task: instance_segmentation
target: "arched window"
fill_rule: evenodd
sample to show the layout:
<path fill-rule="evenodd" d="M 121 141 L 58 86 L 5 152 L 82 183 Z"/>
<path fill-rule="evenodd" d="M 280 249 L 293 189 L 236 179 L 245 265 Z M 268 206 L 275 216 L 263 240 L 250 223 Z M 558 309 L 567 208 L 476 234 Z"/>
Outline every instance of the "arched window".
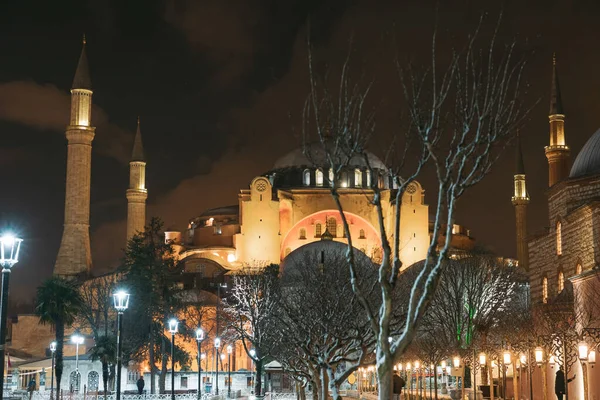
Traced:
<path fill-rule="evenodd" d="M 355 176 L 354 183 L 355 187 L 362 187 L 362 172 L 359 168 L 355 169 Z"/>
<path fill-rule="evenodd" d="M 299 231 L 299 239 L 303 239 L 302 240 L 306 239 L 306 230 L 305 228 L 301 228 Z"/>
<path fill-rule="evenodd" d="M 582 273 L 582 265 L 579 261 L 576 266 L 576 275 L 578 275 Z"/>
<path fill-rule="evenodd" d="M 315 174 L 316 185 L 319 186 L 323 186 L 323 172 L 321 168 L 317 169 Z"/>
<path fill-rule="evenodd" d="M 329 168 L 328 177 L 329 175 L 329 186 L 333 186 L 334 178 L 334 173 L 332 168 Z"/>
<path fill-rule="evenodd" d="M 544 277 L 542 281 L 542 301 L 545 305 L 547 303 L 548 299 L 548 281 L 547 277 Z"/>
<path fill-rule="evenodd" d="M 322 224 L 320 223 L 316 223 L 315 226 L 315 237 L 320 238 L 322 234 Z"/>
<path fill-rule="evenodd" d="M 81 378 L 81 374 L 76 371 L 72 371 L 70 374 L 69 386 L 69 390 L 72 392 L 77 392 L 79 391 Z"/>
<path fill-rule="evenodd" d="M 561 222 L 557 220 L 556 229 L 556 247 L 557 255 L 562 255 L 562 229 Z"/>
<path fill-rule="evenodd" d="M 310 186 L 310 171 L 309 169 L 305 169 L 303 173 L 303 182 L 304 186 Z"/>
<path fill-rule="evenodd" d="M 340 184 L 339 186 L 343 188 L 347 188 L 349 186 L 348 173 L 349 172 L 343 171 L 342 171 L 341 175 Z"/>
<path fill-rule="evenodd" d="M 94 392 L 98 391 L 99 381 L 99 376 L 98 372 L 94 371 L 90 371 L 88 375 L 87 382 L 87 390 L 90 391 Z"/>
<path fill-rule="evenodd" d="M 337 222 L 335 218 L 333 217 L 331 217 L 327 219 L 327 229 L 332 236 L 336 237 L 337 233 Z"/>
<path fill-rule="evenodd" d="M 359 234 L 359 239 L 366 239 L 365 232 L 365 230 L 364 229 L 360 229 Z"/>
<path fill-rule="evenodd" d="M 557 289 L 558 293 L 561 293 L 564 289 L 564 282 L 565 284 L 564 274 L 562 270 L 562 268 L 559 268 L 557 275 Z"/>
<path fill-rule="evenodd" d="M 371 187 L 371 173 L 370 169 L 367 169 L 366 174 L 366 185 L 367 187 Z"/>

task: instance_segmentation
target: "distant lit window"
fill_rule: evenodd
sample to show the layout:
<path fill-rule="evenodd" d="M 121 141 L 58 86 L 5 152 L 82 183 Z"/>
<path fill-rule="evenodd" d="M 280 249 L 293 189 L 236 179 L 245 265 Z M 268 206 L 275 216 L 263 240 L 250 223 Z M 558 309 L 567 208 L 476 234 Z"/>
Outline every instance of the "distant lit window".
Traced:
<path fill-rule="evenodd" d="M 371 187 L 371 173 L 370 169 L 367 169 L 366 174 L 366 183 L 367 187 Z"/>
<path fill-rule="evenodd" d="M 221 235 L 222 233 L 221 225 L 219 224 L 214 226 L 214 234 L 217 235 Z"/>
<path fill-rule="evenodd" d="M 304 186 L 310 186 L 310 170 L 306 169 L 303 174 L 303 182 Z"/>
<path fill-rule="evenodd" d="M 334 178 L 334 173 L 332 168 L 329 168 L 329 185 L 332 186 L 333 186 Z"/>
<path fill-rule="evenodd" d="M 355 183 L 354 181 L 355 187 L 362 187 L 362 172 L 359 168 L 355 169 Z"/>
<path fill-rule="evenodd" d="M 319 186 L 323 186 L 323 172 L 320 168 L 316 170 L 315 181 L 316 179 L 316 185 Z"/>
<path fill-rule="evenodd" d="M 322 224 L 320 223 L 316 223 L 315 226 L 315 237 L 320 237 L 322 234 Z"/>
<path fill-rule="evenodd" d="M 127 379 L 127 383 L 130 384 L 135 384 L 140 377 L 140 374 L 138 370 L 137 369 L 133 370 L 134 369 L 128 369 Z"/>
<path fill-rule="evenodd" d="M 299 239 L 303 239 L 302 240 L 306 239 L 306 230 L 305 228 L 301 228 L 299 231 Z"/>
<path fill-rule="evenodd" d="M 214 220 L 214 218 L 212 217 L 210 218 L 206 221 L 205 227 L 206 226 L 213 226 Z"/>
<path fill-rule="evenodd" d="M 548 301 L 548 281 L 547 277 L 544 277 L 542 281 L 542 301 L 545 305 Z"/>
<path fill-rule="evenodd" d="M 333 217 L 331 217 L 327 219 L 327 229 L 331 235 L 335 237 L 337 234 L 337 222 L 335 218 Z"/>
<path fill-rule="evenodd" d="M 562 226 L 560 221 L 558 221 L 556 225 L 556 247 L 557 255 L 562 255 Z"/>
<path fill-rule="evenodd" d="M 562 292 L 564 289 L 564 283 L 565 283 L 563 270 L 561 269 L 558 270 L 557 279 L 557 285 L 558 293 Z"/>
<path fill-rule="evenodd" d="M 345 188 L 347 188 L 349 185 L 348 176 L 348 172 L 342 170 L 341 177 L 340 187 Z"/>
<path fill-rule="evenodd" d="M 364 229 L 360 229 L 359 234 L 359 239 L 366 239 L 365 232 L 365 230 Z"/>
<path fill-rule="evenodd" d="M 576 266 L 576 274 L 578 275 L 582 273 L 582 267 L 581 263 L 578 263 Z"/>

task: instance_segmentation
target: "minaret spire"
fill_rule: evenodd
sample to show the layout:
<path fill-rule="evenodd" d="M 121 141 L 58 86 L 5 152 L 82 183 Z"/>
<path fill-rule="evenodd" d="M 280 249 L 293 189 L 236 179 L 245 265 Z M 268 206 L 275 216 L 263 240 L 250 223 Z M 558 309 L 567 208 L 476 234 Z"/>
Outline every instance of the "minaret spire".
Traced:
<path fill-rule="evenodd" d="M 86 39 L 84 33 L 82 43 L 82 49 L 77 67 L 72 86 L 72 89 L 81 89 L 92 90 L 92 85 L 91 81 L 88 61 L 86 51 Z"/>
<path fill-rule="evenodd" d="M 563 107 L 557 70 L 556 57 L 554 53 L 553 58 L 553 67 L 549 116 L 550 130 L 550 135 L 549 146 L 545 146 L 545 153 L 548 160 L 549 168 L 549 187 L 567 178 L 569 173 L 569 160 L 570 150 L 566 143 L 564 126 L 565 114 Z"/>
<path fill-rule="evenodd" d="M 95 135 L 95 128 L 91 126 L 92 108 L 92 88 L 87 59 L 84 39 L 81 53 L 75 74 L 71 91 L 71 99 L 70 122 L 66 129 L 66 136 L 68 144 L 65 205 L 64 225 L 63 234 L 54 269 L 54 274 L 67 277 L 75 277 L 90 273 L 92 265 L 89 231 L 92 141 Z"/>
<path fill-rule="evenodd" d="M 521 145 L 520 135 L 517 132 L 516 159 L 516 167 L 514 177 L 514 194 L 512 198 L 512 203 L 515 208 L 516 224 L 516 233 L 517 255 L 519 266 L 523 267 L 526 271 L 529 269 L 528 260 L 527 229 L 527 223 L 526 219 L 527 213 L 527 206 L 530 201 L 526 186 L 526 178 Z"/>
<path fill-rule="evenodd" d="M 127 225 L 127 241 L 136 234 L 144 231 L 145 224 L 146 208 L 147 190 L 145 184 L 145 171 L 146 165 L 143 147 L 139 115 L 137 121 L 137 127 L 133 145 L 132 155 L 130 163 L 130 182 L 126 195 L 128 202 Z"/>

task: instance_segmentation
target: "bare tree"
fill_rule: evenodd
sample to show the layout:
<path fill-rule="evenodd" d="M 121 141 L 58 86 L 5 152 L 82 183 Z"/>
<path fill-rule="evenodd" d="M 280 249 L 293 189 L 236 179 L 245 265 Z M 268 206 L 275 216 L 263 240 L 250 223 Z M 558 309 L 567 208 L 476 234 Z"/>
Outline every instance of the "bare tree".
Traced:
<path fill-rule="evenodd" d="M 339 387 L 351 374 L 364 364 L 366 359 L 373 354 L 374 344 L 374 337 L 358 301 L 352 292 L 345 254 L 345 246 L 331 241 L 322 241 L 303 251 L 298 251 L 288 256 L 282 265 L 282 292 L 279 317 L 280 348 L 295 347 L 301 358 L 312 365 L 311 372 L 318 374 L 311 379 L 319 389 L 319 399 L 327 399 L 330 388 L 334 399 L 340 400 Z M 367 256 L 355 249 L 357 253 L 359 279 L 365 284 L 374 288 L 376 283 L 376 267 Z M 371 291 L 371 297 L 377 296 L 377 292 Z"/>
<path fill-rule="evenodd" d="M 597 328 L 600 321 L 598 311 L 600 304 L 600 297 L 595 290 L 582 290 L 574 291 L 571 282 L 566 282 L 563 289 L 554 297 L 548 299 L 547 303 L 538 305 L 533 308 L 533 317 L 537 330 L 539 344 L 545 348 L 547 354 L 555 357 L 555 361 L 564 371 L 565 377 L 569 378 L 575 363 L 579 360 L 578 353 L 578 346 L 582 341 L 586 341 L 593 345 L 597 345 L 600 334 Z M 565 386 L 565 399 L 569 399 L 568 382 Z M 586 374 L 584 370 L 584 379 L 586 379 Z"/>
<path fill-rule="evenodd" d="M 236 339 L 241 341 L 245 351 L 255 364 L 256 371 L 255 388 L 255 394 L 259 396 L 262 392 L 261 380 L 264 361 L 269 357 L 273 341 L 273 337 L 276 327 L 273 317 L 279 300 L 279 286 L 278 277 L 279 269 L 277 265 L 272 264 L 267 266 L 247 266 L 243 268 L 233 276 L 232 288 L 225 302 L 224 311 L 230 322 L 229 327 L 235 334 Z"/>
<path fill-rule="evenodd" d="M 438 282 L 442 263 L 448 255 L 457 200 L 471 187 L 481 181 L 490 170 L 500 152 L 528 111 L 521 106 L 521 76 L 525 60 L 515 58 L 515 42 L 497 50 L 495 29 L 490 40 L 480 45 L 482 35 L 478 29 L 468 38 L 462 50 L 451 48 L 449 60 L 444 67 L 438 54 L 437 35 L 433 36 L 430 66 L 423 68 L 398 66 L 409 123 L 403 138 L 397 137 L 389 143 L 390 155 L 395 157 L 396 165 L 383 175 L 370 166 L 367 149 L 376 129 L 374 110 L 369 110 L 367 99 L 372 85 L 351 84 L 348 59 L 343 66 L 339 82 L 332 91 L 328 80 L 320 78 L 309 50 L 309 61 L 311 90 L 305 105 L 303 124 L 303 137 L 307 148 L 316 139 L 325 155 L 325 162 L 334 173 L 331 193 L 341 217 L 348 246 L 347 258 L 353 290 L 364 310 L 377 341 L 377 369 L 380 399 L 390 399 L 392 395 L 392 366 L 407 349 L 432 298 Z M 407 188 L 422 172 L 425 166 L 431 167 L 435 173 L 438 191 L 434 206 L 435 220 L 423 269 L 415 280 L 409 298 L 409 304 L 403 333 L 390 343 L 393 304 L 392 293 L 401 266 L 399 244 L 401 199 Z M 373 177 L 368 195 L 376 209 L 383 252 L 378 277 L 381 302 L 376 306 L 370 304 L 365 294 L 366 290 L 357 278 L 357 263 L 352 250 L 353 243 L 349 225 L 340 196 L 341 175 L 355 157 L 363 157 Z M 387 227 L 382 199 L 385 178 L 392 182 L 391 200 L 394 206 L 391 229 Z"/>
<path fill-rule="evenodd" d="M 116 283 L 116 276 L 113 274 L 97 277 L 90 281 L 84 283 L 81 287 L 80 292 L 84 303 L 79 316 L 79 322 L 82 326 L 90 329 L 93 335 L 95 344 L 91 354 L 92 359 L 99 359 L 102 365 L 102 376 L 105 400 L 107 396 L 109 383 L 109 380 L 111 388 L 114 380 L 116 355 L 116 337 L 114 332 L 116 317 L 112 304 L 113 294 Z"/>

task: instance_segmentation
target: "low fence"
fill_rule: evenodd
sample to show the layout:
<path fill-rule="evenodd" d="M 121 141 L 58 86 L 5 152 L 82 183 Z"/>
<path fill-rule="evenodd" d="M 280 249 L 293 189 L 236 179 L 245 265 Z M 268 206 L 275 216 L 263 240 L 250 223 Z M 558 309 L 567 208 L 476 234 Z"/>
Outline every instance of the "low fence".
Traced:
<path fill-rule="evenodd" d="M 75 393 L 63 392 L 60 399 L 51 398 L 50 391 L 36 392 L 30 393 L 23 391 L 16 391 L 10 393 L 5 399 L 9 398 L 13 399 L 28 400 L 112 400 L 116 400 L 116 396 L 115 393 L 104 396 L 104 394 L 88 393 Z M 121 394 L 121 400 L 170 400 L 173 398 L 169 392 L 164 394 Z M 198 400 L 197 394 L 193 393 L 185 393 L 181 394 L 175 394 L 175 400 Z M 203 393 L 200 400 L 225 400 L 226 396 L 220 395 L 216 395 L 208 393 Z"/>

